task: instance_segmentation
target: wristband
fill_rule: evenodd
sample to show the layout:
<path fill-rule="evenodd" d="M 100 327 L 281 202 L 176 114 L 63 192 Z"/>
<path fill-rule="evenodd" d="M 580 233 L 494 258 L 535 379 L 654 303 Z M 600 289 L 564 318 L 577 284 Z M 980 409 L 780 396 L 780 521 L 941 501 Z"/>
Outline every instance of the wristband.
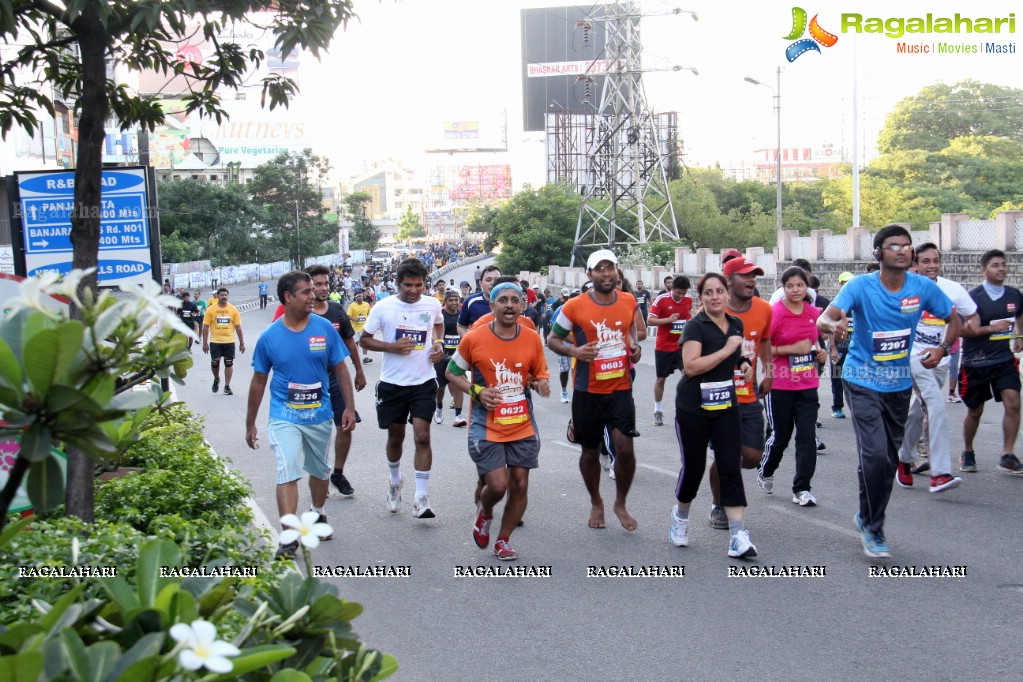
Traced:
<path fill-rule="evenodd" d="M 474 384 L 470 384 L 469 394 L 471 401 L 477 404 L 482 406 L 480 395 L 485 386 L 481 386 Z"/>

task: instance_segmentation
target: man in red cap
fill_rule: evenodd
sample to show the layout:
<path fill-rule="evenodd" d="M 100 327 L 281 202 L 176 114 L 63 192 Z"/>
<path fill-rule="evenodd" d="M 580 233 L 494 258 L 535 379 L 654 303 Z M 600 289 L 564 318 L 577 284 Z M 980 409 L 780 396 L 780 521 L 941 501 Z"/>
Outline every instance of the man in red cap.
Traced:
<path fill-rule="evenodd" d="M 737 258 L 743 259 L 743 255 L 738 249 L 730 248 L 722 251 L 721 256 L 721 262 L 722 268 L 726 264 L 731 260 Z"/>

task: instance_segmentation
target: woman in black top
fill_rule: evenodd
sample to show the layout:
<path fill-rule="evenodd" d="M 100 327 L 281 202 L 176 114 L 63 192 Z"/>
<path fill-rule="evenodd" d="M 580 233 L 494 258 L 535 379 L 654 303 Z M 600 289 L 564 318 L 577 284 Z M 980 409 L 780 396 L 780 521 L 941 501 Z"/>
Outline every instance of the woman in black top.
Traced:
<path fill-rule="evenodd" d="M 677 546 L 687 546 L 689 511 L 705 472 L 708 442 L 713 445 L 720 480 L 721 500 L 729 522 L 730 540 L 728 556 L 742 558 L 756 557 L 757 552 L 744 525 L 745 494 L 741 472 L 741 425 L 734 385 L 735 374 L 740 371 L 748 383 L 753 381 L 753 370 L 748 360 L 742 356 L 743 326 L 739 319 L 725 313 L 729 297 L 726 280 L 719 273 L 708 273 L 699 280 L 697 289 L 702 309 L 684 328 L 681 344 L 683 364 L 683 376 L 678 385 L 676 399 L 676 434 L 679 441 L 682 464 L 675 492 L 677 503 L 673 510 L 669 539 Z"/>

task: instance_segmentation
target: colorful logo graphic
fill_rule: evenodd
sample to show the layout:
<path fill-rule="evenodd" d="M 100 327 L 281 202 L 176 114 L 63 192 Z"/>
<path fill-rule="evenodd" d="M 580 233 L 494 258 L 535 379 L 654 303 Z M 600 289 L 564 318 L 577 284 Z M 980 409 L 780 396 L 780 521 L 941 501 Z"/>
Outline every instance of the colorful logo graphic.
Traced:
<path fill-rule="evenodd" d="M 818 22 L 818 15 L 814 15 L 809 24 L 809 33 L 812 38 L 801 38 L 807 29 L 807 14 L 805 10 L 799 7 L 792 7 L 792 30 L 784 39 L 796 41 L 787 47 L 785 53 L 787 59 L 790 63 L 795 61 L 800 56 L 809 51 L 821 52 L 819 45 L 826 47 L 834 46 L 838 41 L 838 36 L 821 28 Z"/>

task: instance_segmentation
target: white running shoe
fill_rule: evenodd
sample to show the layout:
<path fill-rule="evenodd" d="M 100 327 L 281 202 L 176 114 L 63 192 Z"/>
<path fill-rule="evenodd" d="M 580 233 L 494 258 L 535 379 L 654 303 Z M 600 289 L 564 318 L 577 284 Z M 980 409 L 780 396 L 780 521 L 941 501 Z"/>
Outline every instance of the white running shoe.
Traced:
<path fill-rule="evenodd" d="M 674 546 L 683 547 L 688 545 L 688 519 L 678 519 L 675 513 L 679 507 L 674 506 L 671 515 L 671 525 L 669 534 L 669 538 Z"/>
<path fill-rule="evenodd" d="M 389 489 L 387 497 L 387 504 L 391 513 L 396 513 L 399 509 L 401 505 L 401 490 L 403 483 L 403 479 L 402 477 L 397 485 L 391 485 L 389 482 Z"/>
<path fill-rule="evenodd" d="M 439 425 L 443 423 L 444 419 L 443 407 L 437 407 L 435 411 L 434 422 Z"/>
<path fill-rule="evenodd" d="M 569 396 L 567 391 L 562 391 L 561 394 L 561 403 L 568 403 L 569 401 Z"/>
<path fill-rule="evenodd" d="M 415 498 L 413 508 L 413 517 L 422 519 L 435 518 L 435 514 L 429 504 L 427 495 L 423 495 Z"/>
<path fill-rule="evenodd" d="M 605 454 L 602 451 L 599 455 L 599 459 L 602 469 L 607 470 L 610 468 L 610 459 L 609 455 Z"/>
<path fill-rule="evenodd" d="M 805 490 L 793 495 L 792 502 L 804 507 L 809 507 L 816 506 L 816 500 L 810 491 Z"/>
<path fill-rule="evenodd" d="M 758 556 L 756 548 L 752 543 L 747 530 L 737 531 L 736 535 L 731 538 L 728 551 L 728 556 L 738 558 L 750 558 Z"/>
<path fill-rule="evenodd" d="M 768 494 L 773 494 L 773 485 L 774 481 L 773 477 L 764 477 L 761 472 L 758 471 L 758 477 L 757 475 L 758 484 L 762 491 Z"/>

